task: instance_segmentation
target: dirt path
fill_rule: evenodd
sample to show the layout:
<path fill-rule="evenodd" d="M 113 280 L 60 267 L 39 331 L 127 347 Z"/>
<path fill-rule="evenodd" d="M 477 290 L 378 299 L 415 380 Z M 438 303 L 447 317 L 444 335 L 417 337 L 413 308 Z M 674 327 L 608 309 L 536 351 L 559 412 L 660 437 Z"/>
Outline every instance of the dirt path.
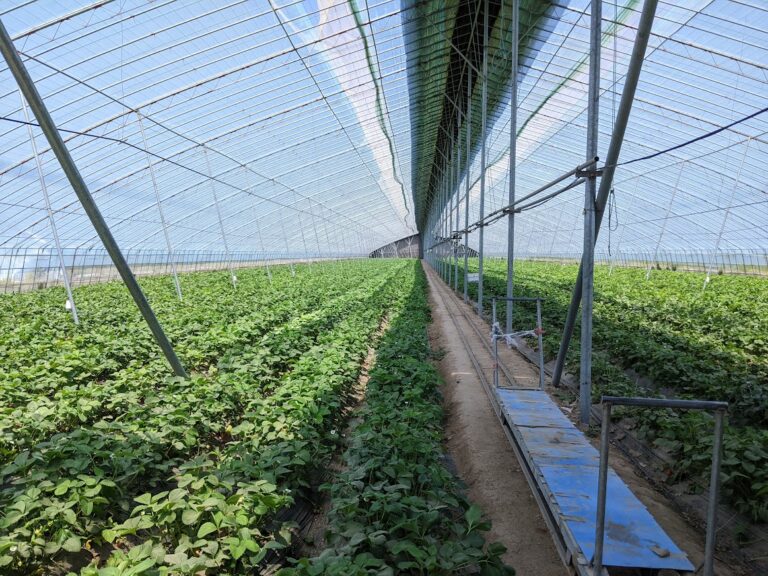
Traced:
<path fill-rule="evenodd" d="M 438 366 L 445 381 L 446 436 L 448 450 L 456 464 L 461 478 L 468 485 L 468 497 L 481 507 L 492 524 L 489 540 L 501 542 L 508 548 L 504 560 L 516 569 L 518 576 L 564 576 L 567 572 L 561 562 L 548 531 L 515 456 L 484 391 L 469 355 L 448 312 L 444 287 L 437 284 L 440 280 L 427 268 L 430 287 L 430 300 L 433 312 L 433 322 L 430 328 L 431 347 L 435 350 L 446 351 Z M 486 358 L 481 360 L 483 371 L 492 368 Z M 474 348 L 479 342 L 473 341 L 470 345 Z"/>
<path fill-rule="evenodd" d="M 526 480 L 482 386 L 478 371 L 491 383 L 493 361 L 480 340 L 489 330 L 488 325 L 454 294 L 429 267 L 425 266 L 429 282 L 433 321 L 430 330 L 432 347 L 446 352 L 438 366 L 446 383 L 444 391 L 447 412 L 446 435 L 449 451 L 456 463 L 461 477 L 467 485 L 470 499 L 481 506 L 494 526 L 488 538 L 502 542 L 509 549 L 505 559 L 522 576 L 532 575 L 543 576 L 566 573 Z M 703 561 L 703 534 L 691 526 L 677 513 L 668 500 L 635 472 L 634 466 L 620 451 L 612 449 L 610 455 L 612 467 L 647 508 L 666 532 L 688 555 L 696 567 Z M 506 366 L 514 382 L 508 382 L 503 376 L 499 385 L 538 386 L 537 369 L 517 351 L 500 347 L 500 362 Z M 741 576 L 749 573 L 725 560 L 716 559 L 716 575 L 721 576 Z"/>

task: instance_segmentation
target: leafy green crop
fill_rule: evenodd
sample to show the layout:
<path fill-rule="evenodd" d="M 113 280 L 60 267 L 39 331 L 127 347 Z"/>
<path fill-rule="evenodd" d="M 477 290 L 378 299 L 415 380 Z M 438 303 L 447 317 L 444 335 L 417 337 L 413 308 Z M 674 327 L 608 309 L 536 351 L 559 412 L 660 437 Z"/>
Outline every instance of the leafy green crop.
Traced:
<path fill-rule="evenodd" d="M 60 290 L 55 289 L 0 298 L 0 347 L 6 358 L 0 368 L 0 570 L 5 574 L 62 573 L 71 569 L 84 575 L 197 574 L 205 570 L 227 575 L 257 570 L 269 550 L 290 545 L 292 525 L 276 518 L 307 485 L 312 471 L 336 446 L 327 435 L 338 424 L 343 403 L 383 317 L 401 300 L 414 265 L 390 260 L 297 267 L 296 278 L 284 268 L 274 268 L 272 283 L 261 270 L 240 271 L 237 292 L 231 289 L 223 272 L 184 275 L 185 301 L 179 304 L 167 278 L 148 278 L 141 282 L 181 357 L 193 373 L 189 380 L 172 377 L 136 310 L 120 283 L 86 287 L 75 291 L 83 323 L 74 328 L 65 313 Z"/>

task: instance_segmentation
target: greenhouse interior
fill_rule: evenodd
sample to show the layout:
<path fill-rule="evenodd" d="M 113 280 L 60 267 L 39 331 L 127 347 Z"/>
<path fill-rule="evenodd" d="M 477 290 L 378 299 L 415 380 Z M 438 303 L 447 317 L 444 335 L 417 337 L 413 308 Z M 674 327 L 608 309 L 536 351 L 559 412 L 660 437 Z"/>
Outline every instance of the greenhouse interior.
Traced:
<path fill-rule="evenodd" d="M 768 575 L 768 2 L 754 0 L 4 0 L 0 13 L 0 576 L 112 576 L 228 575 L 737 576 Z"/>

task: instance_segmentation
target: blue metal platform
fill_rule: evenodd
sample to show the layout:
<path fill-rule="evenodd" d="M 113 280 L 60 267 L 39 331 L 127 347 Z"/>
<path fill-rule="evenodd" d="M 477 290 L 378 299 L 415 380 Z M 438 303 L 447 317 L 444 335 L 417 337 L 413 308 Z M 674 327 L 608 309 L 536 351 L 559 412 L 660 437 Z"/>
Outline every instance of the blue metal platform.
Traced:
<path fill-rule="evenodd" d="M 599 453 L 562 412 L 546 392 L 538 390 L 497 388 L 495 392 L 501 418 L 551 530 L 557 536 L 556 543 L 565 562 L 572 565 L 579 574 L 592 574 L 590 566 L 594 549 L 598 483 Z M 607 496 L 604 566 L 655 570 L 666 569 L 692 573 L 694 568 L 684 552 L 680 550 L 614 471 L 609 469 Z"/>

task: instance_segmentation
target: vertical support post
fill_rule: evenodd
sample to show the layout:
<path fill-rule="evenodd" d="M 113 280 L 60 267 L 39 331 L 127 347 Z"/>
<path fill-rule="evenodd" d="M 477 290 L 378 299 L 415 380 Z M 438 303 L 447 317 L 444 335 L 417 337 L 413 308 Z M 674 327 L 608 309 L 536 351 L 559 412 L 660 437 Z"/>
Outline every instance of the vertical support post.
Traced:
<path fill-rule="evenodd" d="M 545 382 L 544 363 L 543 335 L 541 299 L 537 298 L 536 302 L 537 310 L 537 322 L 538 334 L 537 334 L 539 354 L 539 389 L 543 391 Z"/>
<path fill-rule="evenodd" d="M 486 166 L 487 93 L 488 63 L 488 38 L 489 16 L 489 0 L 483 0 L 483 43 L 481 113 L 481 166 L 479 220 L 482 221 L 484 217 Z M 479 233 L 479 261 L 477 314 L 482 317 L 483 313 L 483 291 L 484 285 L 483 270 L 484 248 L 484 226 L 480 224 Z"/>
<path fill-rule="evenodd" d="M 470 190 L 471 144 L 472 118 L 472 69 L 468 68 L 467 96 L 467 125 L 465 137 L 466 139 L 466 164 L 465 168 L 466 174 L 465 194 L 464 235 L 464 255 L 463 294 L 463 299 L 466 304 L 469 300 L 468 291 L 468 239 Z"/>
<path fill-rule="evenodd" d="M 435 205 L 432 216 L 433 224 L 432 223 L 433 231 L 433 257 L 435 262 L 434 266 L 438 276 L 442 277 L 440 251 L 441 247 L 439 243 L 440 241 L 440 217 L 439 212 L 440 192 L 438 188 L 435 195 Z"/>
<path fill-rule="evenodd" d="M 593 574 L 597 576 L 601 576 L 603 565 L 604 534 L 606 507 L 608 466 L 609 452 L 609 432 L 611 413 L 611 402 L 602 402 L 602 418 L 600 452 L 598 486 L 598 494 L 596 527 L 595 544 L 593 562 Z"/>
<path fill-rule="evenodd" d="M 28 260 L 28 249 L 24 249 L 24 255 L 21 262 L 21 272 L 20 279 L 19 292 L 23 291 L 25 284 L 27 284 L 26 279 L 26 264 Z M 34 276 L 30 284 L 30 288 L 34 288 Z"/>
<path fill-rule="evenodd" d="M 280 226 L 280 230 L 281 229 L 285 247 L 285 259 L 288 260 L 290 272 L 292 277 L 295 277 L 295 271 L 293 261 L 289 256 L 290 250 L 287 237 L 284 226 Z M 345 248 L 347 245 L 346 240 L 344 237 L 344 231 L 342 228 L 341 233 Z"/>
<path fill-rule="evenodd" d="M 439 264 L 438 249 L 437 242 L 439 237 L 437 229 L 436 217 L 436 210 L 433 210 L 431 217 L 431 224 L 430 228 L 431 232 L 431 242 L 432 240 L 431 252 L 433 264 L 433 268 L 439 275 Z"/>
<path fill-rule="evenodd" d="M 722 452 L 722 444 L 724 428 L 725 409 L 717 409 L 714 414 L 715 422 L 712 463 L 707 511 L 707 526 L 706 531 L 703 576 L 714 576 L 714 561 L 717 527 L 717 508 L 719 503 L 720 471 Z"/>
<path fill-rule="evenodd" d="M 305 238 L 303 222 L 301 216 L 302 209 L 296 208 L 297 217 L 299 221 L 299 228 L 302 240 L 302 243 L 304 251 L 304 256 L 306 259 L 308 252 L 307 243 Z M 293 190 L 294 205 L 296 206 L 298 205 L 297 196 L 298 196 L 295 190 Z"/>
<path fill-rule="evenodd" d="M 678 190 L 681 177 L 687 162 L 683 162 L 679 171 L 673 191 L 669 202 L 658 238 L 655 247 L 653 258 L 648 264 L 646 272 L 646 280 L 649 279 L 651 270 L 656 262 L 657 264 L 659 250 L 666 228 L 674 201 Z"/>
<path fill-rule="evenodd" d="M 438 239 L 438 235 L 436 226 L 436 215 L 433 210 L 430 221 L 431 221 L 430 228 L 430 240 L 431 242 L 430 251 L 432 262 L 432 266 L 435 271 L 439 273 L 439 263 L 437 250 L 438 248 L 436 244 Z"/>
<path fill-rule="evenodd" d="M 439 191 L 438 198 L 438 209 L 437 213 L 439 236 L 439 256 L 440 274 L 443 281 L 447 281 L 444 252 L 445 248 L 444 240 L 445 238 L 445 213 L 444 206 L 446 194 L 445 177 L 445 170 L 441 170 Z"/>
<path fill-rule="evenodd" d="M 583 288 L 581 338 L 580 379 L 579 402 L 581 423 L 590 424 L 591 394 L 593 298 L 594 292 L 595 205 L 596 175 L 593 169 L 585 184 L 583 253 L 582 260 L 582 282 Z M 602 10 L 602 0 L 591 0 L 590 66 L 587 129 L 587 145 L 586 156 L 588 160 L 596 157 L 598 140 L 601 38 Z"/>
<path fill-rule="evenodd" d="M 75 301 L 72 292 L 69 274 L 65 262 L 62 248 L 44 176 L 42 166 L 31 125 L 27 124 L 27 129 L 33 152 L 35 159 L 38 176 L 54 241 L 56 251 L 63 277 L 63 281 L 66 291 L 71 314 L 75 325 L 80 324 Z M 29 115 L 26 102 L 20 89 L 20 97 L 25 119 L 29 123 Z"/>
<path fill-rule="evenodd" d="M 264 260 L 265 265 L 267 273 L 268 281 L 271 287 L 272 281 L 272 276 L 269 261 L 264 250 L 264 245 L 259 223 L 258 213 L 255 198 L 253 198 L 252 203 L 252 209 L 254 216 L 254 224 L 256 228 L 256 231 L 259 242 L 259 246 L 261 253 L 261 259 Z"/>
<path fill-rule="evenodd" d="M 60 135 L 32 80 L 22 62 L 1 20 L 0 23 L 0 50 L 24 96 L 31 108 L 39 124 L 77 196 L 133 298 L 175 374 L 182 377 L 188 377 L 185 370 L 152 310 L 103 217 L 95 203 L 86 185 Z"/>
<path fill-rule="evenodd" d="M 431 240 L 432 244 L 431 248 L 431 252 L 434 270 L 439 273 L 439 265 L 438 248 L 437 243 L 439 238 L 436 221 L 437 217 L 433 211 L 431 218 L 432 223 L 430 228 L 431 232 Z"/>
<path fill-rule="evenodd" d="M 203 145 L 202 149 L 206 164 L 208 174 L 210 181 L 216 212 L 226 256 L 232 284 L 235 289 L 237 281 L 232 265 L 231 255 L 228 244 L 217 194 L 216 189 L 208 156 L 207 150 Z"/>
<path fill-rule="evenodd" d="M 460 174 L 461 150 L 461 145 L 460 128 L 456 135 L 457 149 L 454 174 L 455 178 L 454 192 L 456 197 L 455 204 L 456 213 L 455 214 L 456 230 L 460 229 L 460 189 L 461 181 Z M 454 263 L 454 292 L 458 292 L 458 248 L 459 242 L 458 237 L 452 240 Z"/>
<path fill-rule="evenodd" d="M 319 242 L 317 227 L 317 219 L 312 211 L 311 206 L 311 200 L 308 198 L 310 213 L 312 220 L 313 230 L 315 237 L 316 253 L 313 259 L 320 259 L 321 250 Z M 367 254 L 369 251 L 366 246 L 364 254 Z"/>
<path fill-rule="evenodd" d="M 450 270 L 447 264 L 448 247 L 446 241 L 448 234 L 448 230 L 449 224 L 448 220 L 449 184 L 448 160 L 446 158 L 446 166 L 443 172 L 443 177 L 441 211 L 441 220 L 442 224 L 441 243 L 442 264 L 444 281 L 449 285 L 450 279 Z"/>
<path fill-rule="evenodd" d="M 6 293 L 8 292 L 9 283 L 15 275 L 15 269 L 14 265 L 16 260 L 16 254 L 18 249 L 14 247 L 11 251 L 9 259 L 8 270 L 8 274 L 6 275 L 6 279 L 3 292 Z M 13 284 L 11 284 L 11 290 L 13 293 Z"/>
<path fill-rule="evenodd" d="M 29 250 L 24 248 L 24 256 L 22 260 L 22 267 L 21 280 L 20 291 L 22 291 L 25 284 L 29 283 L 30 289 L 34 289 L 35 270 L 33 266 L 32 278 L 27 282 L 26 273 L 26 265 L 29 259 Z"/>
<path fill-rule="evenodd" d="M 324 227 L 326 239 L 326 243 L 328 248 L 328 259 L 330 262 L 333 258 L 333 255 L 331 251 L 331 248 L 332 244 L 330 238 L 329 231 L 329 227 L 326 221 L 326 225 Z M 383 251 L 380 256 L 383 257 Z"/>
<path fill-rule="evenodd" d="M 496 332 L 497 314 L 496 297 L 492 298 L 492 321 L 491 325 L 492 329 L 492 336 L 494 348 L 493 382 L 495 388 L 499 388 L 499 370 L 498 347 L 498 340 Z"/>
<path fill-rule="evenodd" d="M 594 240 L 597 238 L 619 157 L 628 121 L 650 34 L 658 0 L 645 0 L 629 65 L 608 151 L 599 190 L 595 204 L 596 210 Z M 552 380 L 554 387 L 559 385 L 582 294 L 582 277 L 580 268 L 567 314 Z"/>
<path fill-rule="evenodd" d="M 450 283 L 450 269 L 448 265 L 448 246 L 445 239 L 448 237 L 449 217 L 448 202 L 449 204 L 449 191 L 450 179 L 448 168 L 448 159 L 446 159 L 446 166 L 443 175 L 442 197 L 443 197 L 441 213 L 442 230 L 441 239 L 442 267 L 443 266 L 444 281 L 448 284 Z"/>
<path fill-rule="evenodd" d="M 142 115 L 137 109 L 135 112 L 137 117 L 149 171 L 159 213 L 170 261 L 175 287 L 179 301 L 182 301 L 182 292 L 177 272 L 173 248 L 171 242 L 160 198 L 154 170 L 148 150 L 148 147 L 142 120 Z"/>
<path fill-rule="evenodd" d="M 451 264 L 451 259 L 453 247 L 452 233 L 453 231 L 453 220 L 454 174 L 453 165 L 448 165 L 447 170 L 449 179 L 448 190 L 448 232 L 446 236 L 448 279 L 448 287 L 450 288 L 453 278 L 453 268 Z M 453 161 L 454 153 L 454 147 L 452 144 L 450 160 Z"/>
<path fill-rule="evenodd" d="M 437 236 L 434 221 L 435 219 L 434 208 L 430 206 L 430 212 L 428 216 L 428 226 L 427 224 L 429 246 L 430 264 L 434 272 L 437 272 L 436 256 L 435 251 L 435 244 Z"/>
<path fill-rule="evenodd" d="M 726 224 L 728 220 L 733 202 L 735 196 L 741 179 L 741 175 L 746 157 L 747 156 L 752 137 L 748 137 L 745 148 L 734 183 L 727 208 L 725 212 L 715 245 L 713 255 L 707 268 L 706 276 L 703 289 L 705 288 L 709 282 L 714 262 L 715 262 Z"/>
<path fill-rule="evenodd" d="M 75 283 L 75 272 L 77 264 L 77 257 L 80 247 L 76 247 L 73 254 L 72 260 L 71 277 L 73 286 Z M 82 268 L 80 271 L 80 279 L 82 283 Z"/>
<path fill-rule="evenodd" d="M 508 202 L 510 206 L 514 204 L 516 193 L 516 147 L 518 92 L 517 82 L 518 78 L 519 20 L 519 6 L 520 0 L 512 0 L 512 45 L 511 49 L 512 67 L 511 74 L 512 78 L 510 108 L 511 106 L 510 127 L 509 191 Z M 514 247 L 515 225 L 515 214 L 513 209 L 508 216 L 507 274 L 506 295 L 508 299 L 514 298 Z M 508 300 L 506 306 L 506 332 L 510 334 L 513 330 L 513 316 L 514 304 L 513 300 Z"/>

